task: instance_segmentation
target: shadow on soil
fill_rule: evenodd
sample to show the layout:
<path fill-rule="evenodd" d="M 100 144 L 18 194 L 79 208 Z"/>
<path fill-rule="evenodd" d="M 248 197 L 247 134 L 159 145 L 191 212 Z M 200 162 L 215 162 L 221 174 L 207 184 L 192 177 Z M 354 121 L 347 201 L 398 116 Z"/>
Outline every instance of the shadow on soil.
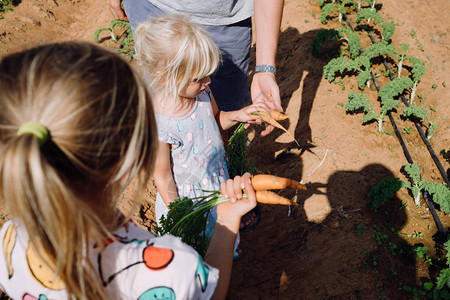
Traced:
<path fill-rule="evenodd" d="M 310 114 L 317 91 L 322 78 L 323 68 L 332 57 L 322 59 L 314 57 L 311 53 L 311 44 L 319 30 L 313 30 L 300 34 L 296 28 L 290 27 L 281 32 L 278 45 L 277 68 L 277 80 L 280 90 L 280 95 L 283 109 L 286 111 L 294 92 L 301 88 L 302 92 L 301 97 L 301 103 L 298 114 L 298 120 L 294 132 L 294 137 L 297 143 L 293 141 L 287 143 L 273 142 L 285 132 L 276 129 L 268 136 L 262 139 L 255 139 L 251 146 L 259 151 L 263 150 L 260 143 L 269 144 L 270 139 L 272 147 L 264 149 L 269 152 L 268 157 L 273 157 L 273 153 L 278 152 L 284 158 L 292 156 L 297 156 L 290 153 L 291 149 L 299 149 L 301 154 L 310 149 L 315 147 L 311 142 Z M 279 122 L 286 128 L 289 128 L 289 120 Z M 254 54 L 255 49 L 252 47 L 252 57 Z M 260 131 L 257 127 L 257 136 Z M 289 109 L 298 110 L 294 107 Z M 254 63 L 254 58 L 250 60 Z M 254 65 L 249 68 L 253 69 Z"/>
<path fill-rule="evenodd" d="M 234 264 L 231 285 L 227 299 L 403 299 L 411 297 L 398 288 L 405 286 L 415 286 L 415 259 L 411 247 L 398 232 L 406 222 L 406 214 L 399 199 L 391 199 L 376 211 L 368 208 L 368 196 L 370 189 L 383 179 L 394 175 L 385 167 L 378 164 L 371 164 L 359 171 L 338 171 L 331 176 L 326 184 L 310 184 L 307 191 L 300 193 L 299 206 L 288 217 L 288 208 L 284 207 L 262 206 L 261 224 L 254 231 L 242 234 L 241 245 L 245 252 L 244 258 Z M 320 223 L 309 223 L 302 204 L 316 194 L 326 195 L 332 209 L 330 214 Z"/>

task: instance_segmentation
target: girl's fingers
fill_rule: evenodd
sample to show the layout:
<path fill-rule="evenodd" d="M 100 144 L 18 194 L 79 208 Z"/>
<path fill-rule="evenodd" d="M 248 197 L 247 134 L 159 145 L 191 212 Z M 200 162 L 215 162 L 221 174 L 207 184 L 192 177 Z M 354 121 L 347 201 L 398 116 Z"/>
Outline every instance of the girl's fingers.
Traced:
<path fill-rule="evenodd" d="M 243 175 L 243 179 L 242 181 L 244 185 L 244 189 L 245 189 L 247 197 L 247 201 L 249 201 L 254 204 L 255 207 L 256 205 L 256 196 L 255 191 L 251 183 L 251 175 L 248 173 L 247 173 Z M 248 174 L 248 176 L 244 176 L 247 174 Z"/>
<path fill-rule="evenodd" d="M 220 188 L 222 195 L 226 198 L 228 198 L 228 194 L 226 190 L 226 182 L 221 182 L 220 184 Z"/>
<path fill-rule="evenodd" d="M 244 184 L 244 187 L 246 191 L 247 195 L 247 199 L 252 202 L 255 202 L 256 204 L 256 195 L 254 190 L 249 180 L 246 180 Z"/>
<path fill-rule="evenodd" d="M 228 179 L 226 182 L 226 186 L 228 198 L 232 203 L 236 202 L 236 197 L 234 193 L 234 181 L 232 179 Z"/>
<path fill-rule="evenodd" d="M 241 178 L 240 176 L 236 176 L 233 181 L 234 185 L 233 187 L 234 191 L 234 196 L 235 194 L 236 199 L 241 199 L 242 197 L 242 193 L 243 185 L 241 183 Z"/>
<path fill-rule="evenodd" d="M 224 197 L 230 199 L 230 203 L 235 203 L 237 199 L 242 199 L 242 190 L 245 189 L 247 194 L 247 198 L 252 202 L 256 201 L 255 194 L 254 190 L 251 184 L 251 174 L 247 172 L 242 176 L 237 176 L 233 179 L 229 179 L 225 182 L 221 182 L 221 191 Z"/>

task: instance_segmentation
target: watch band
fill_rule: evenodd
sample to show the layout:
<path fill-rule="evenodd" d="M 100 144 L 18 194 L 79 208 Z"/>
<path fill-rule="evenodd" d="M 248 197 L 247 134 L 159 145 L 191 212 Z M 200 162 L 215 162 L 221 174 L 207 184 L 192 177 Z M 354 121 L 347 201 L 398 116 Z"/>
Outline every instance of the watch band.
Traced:
<path fill-rule="evenodd" d="M 256 66 L 255 67 L 255 73 L 262 72 L 269 72 L 275 74 L 276 74 L 276 67 L 271 65 L 258 65 Z"/>

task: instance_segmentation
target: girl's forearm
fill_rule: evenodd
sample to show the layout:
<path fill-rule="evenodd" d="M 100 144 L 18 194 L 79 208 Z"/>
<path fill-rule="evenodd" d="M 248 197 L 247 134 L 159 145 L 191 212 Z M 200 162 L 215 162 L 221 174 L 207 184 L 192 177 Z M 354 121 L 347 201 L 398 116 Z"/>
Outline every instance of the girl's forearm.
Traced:
<path fill-rule="evenodd" d="M 231 111 L 227 112 L 223 111 L 219 111 L 218 114 L 218 118 L 216 119 L 219 124 L 218 124 L 221 129 L 224 130 L 230 129 L 230 128 L 238 123 L 238 122 L 234 117 L 236 111 Z"/>
<path fill-rule="evenodd" d="M 240 218 L 235 218 L 232 220 L 217 220 L 209 246 L 208 250 L 205 256 L 205 261 L 210 265 L 218 269 L 220 273 L 218 283 L 212 299 L 225 299 L 228 289 L 230 281 L 232 268 L 234 248 L 238 230 L 239 231 Z"/>
<path fill-rule="evenodd" d="M 172 177 L 170 178 L 159 178 L 155 175 L 155 184 L 166 206 L 169 207 L 169 204 L 178 198 L 178 194 L 177 187 Z"/>

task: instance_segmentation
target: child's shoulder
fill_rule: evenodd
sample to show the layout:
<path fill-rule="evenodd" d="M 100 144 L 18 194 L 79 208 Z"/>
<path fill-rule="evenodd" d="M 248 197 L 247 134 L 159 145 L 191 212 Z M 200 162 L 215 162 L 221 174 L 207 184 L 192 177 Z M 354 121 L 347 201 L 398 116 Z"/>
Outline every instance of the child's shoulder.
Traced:
<path fill-rule="evenodd" d="M 197 96 L 197 101 L 200 102 L 210 102 L 212 101 L 211 94 L 211 90 L 208 88 L 207 88 Z"/>

